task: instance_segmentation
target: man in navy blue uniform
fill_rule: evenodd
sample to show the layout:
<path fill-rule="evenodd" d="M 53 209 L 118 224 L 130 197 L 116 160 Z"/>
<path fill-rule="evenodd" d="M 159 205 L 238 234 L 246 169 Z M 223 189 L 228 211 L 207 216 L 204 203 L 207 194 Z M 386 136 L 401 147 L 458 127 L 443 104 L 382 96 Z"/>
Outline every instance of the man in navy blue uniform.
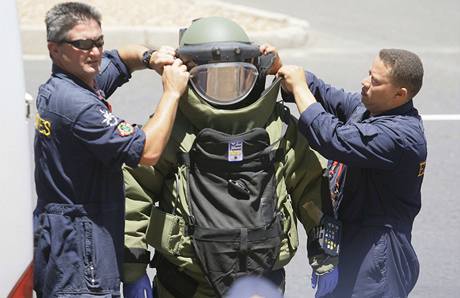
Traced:
<path fill-rule="evenodd" d="M 37 98 L 36 134 L 35 139 L 35 178 L 38 201 L 34 212 L 35 262 L 35 289 L 38 297 L 120 297 L 120 268 L 122 261 L 124 222 L 124 193 L 121 167 L 123 163 L 133 166 L 140 164 L 153 165 L 157 162 L 168 140 L 174 121 L 179 99 L 187 86 L 189 75 L 181 61 L 174 58 L 174 49 L 165 46 L 156 51 L 150 50 L 142 46 L 132 46 L 117 50 L 102 52 L 104 41 L 101 29 L 101 16 L 94 8 L 85 4 L 69 2 L 58 4 L 48 11 L 46 18 L 48 49 L 53 63 L 51 78 L 40 87 Z M 153 117 L 141 128 L 115 116 L 106 100 L 117 88 L 129 80 L 132 72 L 144 68 L 152 68 L 162 75 L 164 92 Z"/>
<path fill-rule="evenodd" d="M 319 277 L 318 297 L 407 297 L 417 281 L 419 270 L 419 264 L 410 240 L 413 222 L 421 207 L 421 188 L 426 162 L 427 150 L 422 121 L 413 104 L 413 98 L 422 87 L 423 73 L 422 62 L 416 54 L 401 49 L 383 49 L 375 59 L 367 77 L 363 80 L 361 93 L 350 93 L 326 84 L 310 72 L 304 73 L 302 68 L 295 66 L 283 66 L 277 74 L 285 78 L 284 88 L 290 92 L 284 94 L 286 99 L 293 97 L 300 112 L 299 128 L 309 141 L 311 146 L 330 160 L 328 171 L 332 204 L 334 212 L 343 225 L 338 271 Z M 331 280 L 338 275 L 338 283 L 334 291 Z"/>

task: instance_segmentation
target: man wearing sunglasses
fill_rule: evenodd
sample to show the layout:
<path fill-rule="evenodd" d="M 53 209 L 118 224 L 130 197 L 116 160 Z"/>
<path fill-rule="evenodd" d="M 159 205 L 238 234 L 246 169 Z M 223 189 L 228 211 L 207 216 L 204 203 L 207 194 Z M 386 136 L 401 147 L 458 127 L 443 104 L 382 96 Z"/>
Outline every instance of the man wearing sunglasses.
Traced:
<path fill-rule="evenodd" d="M 122 259 L 124 222 L 124 193 L 121 166 L 125 163 L 131 166 L 156 164 L 169 138 L 179 100 L 187 85 L 189 75 L 180 59 L 175 59 L 174 49 L 166 47 L 153 51 L 141 46 L 131 46 L 118 50 L 103 52 L 104 39 L 101 28 L 101 16 L 94 8 L 85 4 L 68 2 L 55 5 L 46 15 L 47 36 L 49 53 L 53 63 L 51 78 L 40 87 L 37 98 L 36 132 L 35 141 L 35 178 L 38 201 L 34 212 L 35 262 L 35 289 L 38 297 L 94 297 L 120 297 L 120 267 Z M 120 86 L 129 80 L 132 72 L 148 67 L 156 70 L 162 77 L 164 91 L 154 115 L 142 129 L 114 115 L 106 99 Z"/>

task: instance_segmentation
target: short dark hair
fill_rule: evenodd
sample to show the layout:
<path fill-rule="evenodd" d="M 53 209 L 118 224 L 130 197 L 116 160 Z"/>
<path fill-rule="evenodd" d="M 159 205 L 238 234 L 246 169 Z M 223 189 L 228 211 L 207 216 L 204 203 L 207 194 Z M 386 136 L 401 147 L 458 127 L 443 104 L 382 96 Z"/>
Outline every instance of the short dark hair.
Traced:
<path fill-rule="evenodd" d="M 73 27 L 82 22 L 90 20 L 96 21 L 101 27 L 101 14 L 93 7 L 84 3 L 72 2 L 65 2 L 63 3 L 57 4 L 48 11 L 45 19 L 47 34 L 47 41 L 57 42 L 61 42 L 65 40 L 67 34 Z"/>
<path fill-rule="evenodd" d="M 407 88 L 408 92 L 409 98 L 413 98 L 420 90 L 423 82 L 423 76 L 424 72 L 421 60 L 415 53 L 401 49 L 382 49 L 379 53 L 379 58 L 381 59 L 385 66 L 390 68 L 390 79 L 392 83 L 401 87 Z"/>

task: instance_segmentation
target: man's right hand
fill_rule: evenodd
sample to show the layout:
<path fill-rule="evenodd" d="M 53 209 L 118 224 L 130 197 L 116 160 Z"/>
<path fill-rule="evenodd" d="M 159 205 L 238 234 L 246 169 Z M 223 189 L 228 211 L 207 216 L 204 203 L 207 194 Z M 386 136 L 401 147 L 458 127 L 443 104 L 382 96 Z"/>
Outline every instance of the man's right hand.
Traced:
<path fill-rule="evenodd" d="M 277 75 L 283 78 L 282 85 L 285 90 L 291 93 L 295 94 L 296 88 L 308 89 L 305 73 L 303 68 L 298 66 L 292 65 L 283 66 L 278 70 Z"/>
<path fill-rule="evenodd" d="M 153 298 L 153 290 L 148 275 L 145 273 L 144 275 L 134 282 L 130 283 L 123 284 L 123 296 L 126 298 Z"/>
<path fill-rule="evenodd" d="M 159 49 L 154 52 L 153 52 L 152 56 L 150 60 L 150 64 L 151 68 L 155 70 L 158 74 L 162 75 L 165 66 L 173 64 L 175 60 L 175 49 L 169 46 L 161 46 Z"/>
<path fill-rule="evenodd" d="M 165 94 L 170 94 L 176 97 L 180 97 L 184 93 L 187 88 L 189 78 L 190 74 L 187 72 L 187 68 L 180 59 L 176 58 L 172 64 L 164 66 L 162 77 L 163 88 Z"/>
<path fill-rule="evenodd" d="M 303 113 L 308 107 L 316 102 L 315 98 L 311 92 L 308 87 L 303 68 L 293 65 L 285 65 L 280 68 L 277 73 L 277 77 L 282 77 L 284 80 L 281 81 L 282 87 L 285 90 L 293 94 L 295 99 L 296 104 L 300 113 Z"/>

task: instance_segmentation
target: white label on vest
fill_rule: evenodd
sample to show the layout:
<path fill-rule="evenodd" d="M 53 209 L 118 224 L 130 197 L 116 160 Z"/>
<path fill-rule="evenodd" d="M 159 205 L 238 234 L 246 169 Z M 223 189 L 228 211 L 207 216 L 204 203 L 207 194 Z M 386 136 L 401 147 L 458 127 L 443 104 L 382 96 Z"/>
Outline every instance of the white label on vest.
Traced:
<path fill-rule="evenodd" d="M 235 142 L 230 142 L 228 145 L 228 161 L 231 162 L 242 161 L 243 159 L 243 142 L 241 141 L 233 141 Z"/>

